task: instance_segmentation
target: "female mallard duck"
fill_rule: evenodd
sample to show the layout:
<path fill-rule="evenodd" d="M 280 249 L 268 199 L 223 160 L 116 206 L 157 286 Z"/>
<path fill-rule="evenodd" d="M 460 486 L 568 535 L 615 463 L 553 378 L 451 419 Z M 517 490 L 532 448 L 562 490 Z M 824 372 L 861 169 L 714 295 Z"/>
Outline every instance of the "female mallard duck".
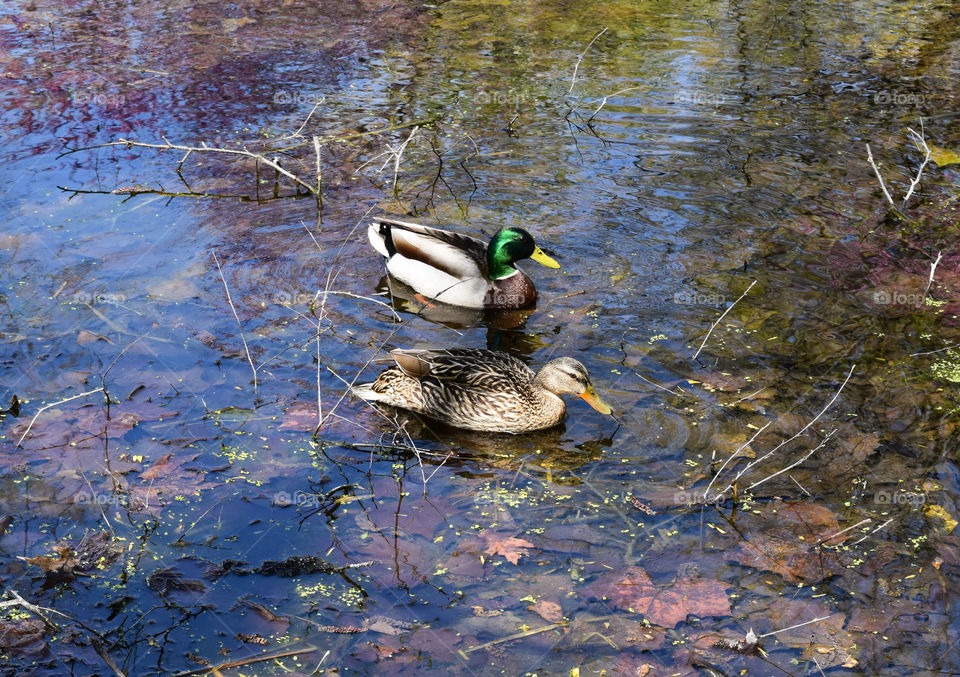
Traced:
<path fill-rule="evenodd" d="M 536 374 L 522 362 L 508 354 L 480 349 L 458 349 L 443 350 L 395 350 L 375 361 L 395 361 L 396 365 L 382 372 L 374 382 L 356 386 L 355 393 L 361 398 L 411 410 L 440 420 L 453 426 L 480 431 L 519 433 L 550 427 L 560 422 L 565 414 L 565 404 L 559 395 L 566 393 L 578 395 L 599 412 L 610 415 L 612 409 L 599 398 L 583 365 L 575 359 L 563 357 L 550 361 Z"/>
<path fill-rule="evenodd" d="M 527 231 L 518 227 L 505 228 L 497 232 L 487 245 L 473 237 L 435 228 L 378 217 L 368 228 L 368 237 L 373 247 L 387 259 L 387 270 L 397 279 L 407 284 L 423 296 L 457 306 L 478 309 L 510 309 L 527 307 L 536 299 L 536 292 L 531 280 L 512 264 L 528 257 L 550 268 L 559 268 L 559 264 L 541 251 Z"/>

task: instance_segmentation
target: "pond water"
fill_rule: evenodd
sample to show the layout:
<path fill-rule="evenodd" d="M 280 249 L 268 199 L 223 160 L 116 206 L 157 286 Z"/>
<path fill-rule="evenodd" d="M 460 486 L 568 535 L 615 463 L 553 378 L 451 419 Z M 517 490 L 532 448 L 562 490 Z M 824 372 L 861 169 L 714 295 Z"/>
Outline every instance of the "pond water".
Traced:
<path fill-rule="evenodd" d="M 960 28 L 954 7 L 940 3 L 569 2 L 215 2 L 58 3 L 18 0 L 1 7 L 4 210 L 0 404 L 13 409 L 0 422 L 0 582 L 40 610 L 8 603 L 0 616 L 1 674 L 242 674 L 643 675 L 754 674 L 941 675 L 960 671 L 956 598 L 960 545 L 956 531 L 960 252 L 957 247 Z M 521 436 L 467 433 L 396 411 L 378 412 L 347 394 L 347 383 L 375 378 L 384 349 L 427 346 L 505 349 L 535 367 L 562 354 L 581 360 L 616 416 L 604 417 L 573 397 L 562 426 Z M 525 265 L 539 290 L 537 306 L 521 312 L 477 313 L 425 303 L 385 274 L 364 233 L 376 213 L 486 236 L 505 226 L 527 227 L 563 270 Z M 319 167 L 322 201 L 268 164 L 203 148 L 248 150 L 315 187 Z M 892 199 L 889 204 L 868 158 L 867 144 Z M 192 146 L 192 151 L 108 143 Z"/>

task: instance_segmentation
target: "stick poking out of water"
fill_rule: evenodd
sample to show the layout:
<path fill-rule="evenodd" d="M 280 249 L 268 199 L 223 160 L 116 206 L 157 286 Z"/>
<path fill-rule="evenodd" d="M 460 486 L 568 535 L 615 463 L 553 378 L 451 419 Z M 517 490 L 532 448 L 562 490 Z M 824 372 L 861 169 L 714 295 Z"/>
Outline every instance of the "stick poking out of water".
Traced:
<path fill-rule="evenodd" d="M 719 323 L 740 300 L 742 300 L 757 282 L 755 279 L 737 300 L 726 309 L 710 328 L 697 351 L 693 356 L 693 359 L 697 359 L 700 353 L 703 349 L 712 332 Z"/>
<path fill-rule="evenodd" d="M 571 84 L 567 94 L 569 97 L 572 93 L 576 83 L 577 75 L 580 63 L 595 41 L 609 29 L 605 27 L 594 36 L 581 53 L 578 58 L 572 75 Z"/>

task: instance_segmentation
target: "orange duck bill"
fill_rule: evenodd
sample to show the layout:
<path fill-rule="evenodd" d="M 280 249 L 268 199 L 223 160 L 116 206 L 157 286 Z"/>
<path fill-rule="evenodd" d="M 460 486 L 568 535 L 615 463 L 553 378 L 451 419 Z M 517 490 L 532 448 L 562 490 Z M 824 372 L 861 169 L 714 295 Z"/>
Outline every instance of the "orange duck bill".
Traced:
<path fill-rule="evenodd" d="M 592 407 L 599 412 L 606 415 L 610 415 L 612 411 L 609 405 L 602 400 L 595 389 L 592 385 L 588 385 L 587 389 L 578 395 Z"/>

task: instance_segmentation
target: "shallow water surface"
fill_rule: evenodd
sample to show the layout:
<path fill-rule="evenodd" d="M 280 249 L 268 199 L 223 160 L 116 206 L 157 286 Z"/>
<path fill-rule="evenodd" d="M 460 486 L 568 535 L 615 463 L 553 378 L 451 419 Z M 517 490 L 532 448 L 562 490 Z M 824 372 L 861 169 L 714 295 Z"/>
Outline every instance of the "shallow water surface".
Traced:
<path fill-rule="evenodd" d="M 960 670 L 955 603 L 960 546 L 955 533 L 960 257 L 956 244 L 958 22 L 955 8 L 937 3 L 485 3 L 174 3 L 13 2 L 1 8 L 4 149 L 3 316 L 0 465 L 0 576 L 4 588 L 49 611 L 59 628 L 12 604 L 0 616 L 2 674 L 163 674 L 219 668 L 221 674 L 735 674 L 948 675 Z M 347 384 L 376 377 L 375 357 L 391 347 L 486 347 L 510 352 L 536 368 L 557 355 L 582 360 L 616 417 L 604 417 L 574 397 L 562 426 L 521 436 L 464 432 L 395 410 L 377 411 L 349 396 Z M 505 226 L 525 226 L 563 270 L 521 264 L 538 286 L 539 302 L 523 312 L 479 313 L 428 303 L 385 273 L 364 237 L 369 215 L 381 213 L 486 236 Z M 204 146 L 257 153 L 314 187 L 320 167 L 322 202 L 262 161 L 205 151 Z M 868 142 L 895 205 L 888 204 L 866 155 Z M 933 156 L 906 202 L 927 142 Z M 146 148 L 119 140 L 197 149 Z"/>

